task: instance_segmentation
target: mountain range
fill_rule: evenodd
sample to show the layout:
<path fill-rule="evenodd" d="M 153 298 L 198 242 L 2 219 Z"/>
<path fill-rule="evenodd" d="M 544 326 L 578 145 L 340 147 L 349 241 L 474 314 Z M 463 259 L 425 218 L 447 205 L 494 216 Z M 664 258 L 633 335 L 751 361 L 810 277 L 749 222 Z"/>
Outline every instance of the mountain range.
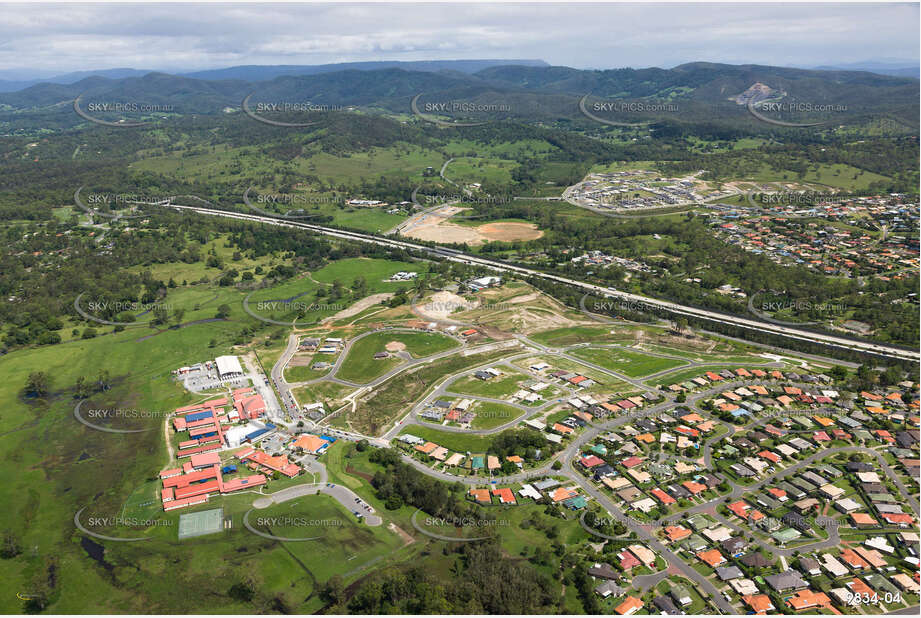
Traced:
<path fill-rule="evenodd" d="M 502 106 L 501 119 L 529 122 L 586 121 L 579 113 L 579 101 L 590 93 L 592 101 L 626 101 L 670 104 L 675 108 L 638 115 L 631 110 L 623 117 L 713 123 L 748 119 L 737 97 L 757 83 L 789 95 L 789 102 L 832 105 L 843 111 L 835 120 L 889 117 L 912 128 L 918 125 L 919 80 L 860 71 L 824 70 L 695 62 L 670 68 L 584 70 L 532 61 L 509 65 L 499 60 L 411 62 L 407 63 L 358 63 L 310 66 L 240 67 L 180 75 L 153 72 L 137 75 L 130 69 L 120 69 L 110 76 L 70 74 L 78 80 L 62 83 L 45 81 L 15 92 L 0 93 L 0 122 L 13 130 L 38 125 L 63 128 L 84 122 L 70 108 L 78 96 L 84 104 L 135 102 L 184 115 L 213 115 L 239 110 L 242 100 L 251 94 L 252 105 L 281 101 L 320 106 L 358 108 L 371 112 L 410 114 L 410 101 L 419 94 L 424 105 L 435 108 L 447 101 L 464 101 L 483 106 Z"/>

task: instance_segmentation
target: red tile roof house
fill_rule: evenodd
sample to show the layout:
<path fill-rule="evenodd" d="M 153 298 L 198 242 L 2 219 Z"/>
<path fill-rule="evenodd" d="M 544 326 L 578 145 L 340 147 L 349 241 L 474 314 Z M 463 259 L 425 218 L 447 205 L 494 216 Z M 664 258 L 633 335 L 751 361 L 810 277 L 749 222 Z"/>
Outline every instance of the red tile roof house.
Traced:
<path fill-rule="evenodd" d="M 639 559 L 627 550 L 622 550 L 617 556 L 619 560 L 619 565 L 622 570 L 627 571 L 631 570 L 633 568 L 642 565 Z"/>
<path fill-rule="evenodd" d="M 501 504 L 517 504 L 513 493 L 511 488 L 497 488 L 492 490 L 492 495 L 498 497 Z"/>
<path fill-rule="evenodd" d="M 643 462 L 644 460 L 642 457 L 632 456 L 622 461 L 620 464 L 629 469 L 635 467 Z"/>
<path fill-rule="evenodd" d="M 590 455 L 590 456 L 582 458 L 579 462 L 583 468 L 588 469 L 601 465 L 605 463 L 605 461 L 594 455 Z"/>
<path fill-rule="evenodd" d="M 673 504 L 677 501 L 673 497 L 666 493 L 660 488 L 655 488 L 650 492 L 652 496 L 659 500 L 660 503 L 667 505 Z"/>

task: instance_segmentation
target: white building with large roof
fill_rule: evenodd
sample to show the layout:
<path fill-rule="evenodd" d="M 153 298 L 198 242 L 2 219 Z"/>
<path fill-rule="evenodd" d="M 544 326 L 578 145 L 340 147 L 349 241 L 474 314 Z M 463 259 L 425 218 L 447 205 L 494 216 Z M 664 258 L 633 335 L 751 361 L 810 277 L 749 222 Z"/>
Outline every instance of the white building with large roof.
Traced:
<path fill-rule="evenodd" d="M 242 376 L 244 372 L 237 356 L 228 355 L 217 357 L 215 361 L 218 375 L 221 380 L 230 379 Z"/>

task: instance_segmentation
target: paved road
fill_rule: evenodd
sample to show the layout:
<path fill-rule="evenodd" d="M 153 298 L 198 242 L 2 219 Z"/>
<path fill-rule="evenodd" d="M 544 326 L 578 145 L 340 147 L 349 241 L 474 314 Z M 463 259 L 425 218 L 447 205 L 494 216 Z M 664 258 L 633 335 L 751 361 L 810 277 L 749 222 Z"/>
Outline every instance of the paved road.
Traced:
<path fill-rule="evenodd" d="M 303 420 L 304 416 L 300 410 L 291 390 L 290 386 L 284 378 L 284 370 L 290 360 L 297 351 L 300 335 L 294 333 L 290 333 L 288 338 L 287 345 L 279 359 L 272 368 L 271 373 L 271 380 L 280 394 L 282 407 L 294 421 Z"/>
<path fill-rule="evenodd" d="M 326 483 L 317 483 L 315 484 L 305 484 L 293 486 L 256 499 L 253 503 L 253 508 L 262 509 L 301 497 L 321 493 L 331 496 L 352 513 L 359 512 L 369 526 L 379 526 L 383 521 L 380 516 L 375 514 L 374 508 L 366 505 L 372 510 L 368 511 L 358 506 L 366 504 L 357 494 L 347 487 L 340 485 L 333 485 Z"/>

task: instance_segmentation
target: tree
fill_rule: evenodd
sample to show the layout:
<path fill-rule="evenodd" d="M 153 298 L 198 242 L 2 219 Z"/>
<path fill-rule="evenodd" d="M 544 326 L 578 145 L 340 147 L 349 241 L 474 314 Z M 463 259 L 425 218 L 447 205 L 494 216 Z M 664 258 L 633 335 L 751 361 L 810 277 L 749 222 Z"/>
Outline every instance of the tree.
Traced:
<path fill-rule="evenodd" d="M 42 371 L 34 372 L 29 374 L 25 387 L 25 391 L 27 395 L 38 397 L 44 396 L 49 391 L 49 377 Z"/>
<path fill-rule="evenodd" d="M 552 467 L 553 470 L 558 470 L 562 469 L 562 464 L 559 460 L 555 460 L 551 467 Z"/>
<path fill-rule="evenodd" d="M 335 575 L 326 582 L 324 587 L 321 591 L 321 596 L 330 603 L 335 604 L 341 602 L 344 598 L 344 588 L 341 576 L 339 575 Z"/>
<path fill-rule="evenodd" d="M 225 319 L 230 316 L 231 310 L 230 306 L 226 304 L 220 304 L 217 309 L 216 317 L 220 319 Z"/>
<path fill-rule="evenodd" d="M 108 370 L 101 370 L 97 378 L 97 385 L 100 390 L 105 391 L 109 389 L 111 384 L 110 374 Z"/>
<path fill-rule="evenodd" d="M 85 376 L 79 376 L 76 381 L 74 388 L 74 398 L 79 399 L 83 399 L 89 396 L 90 392 L 90 387 L 86 380 Z"/>
<path fill-rule="evenodd" d="M 842 381 L 846 379 L 848 374 L 847 370 L 843 366 L 835 365 L 830 369 L 829 373 L 832 378 L 837 381 Z"/>
<path fill-rule="evenodd" d="M 2 540 L 0 540 L 0 558 L 5 559 L 10 559 L 19 555 L 22 551 L 21 543 L 17 535 L 11 530 L 6 530 L 3 534 Z"/>
<path fill-rule="evenodd" d="M 255 593 L 253 586 L 250 582 L 239 582 L 232 585 L 228 591 L 228 595 L 232 598 L 240 602 L 248 603 L 251 602 L 254 597 Z"/>
<path fill-rule="evenodd" d="M 82 331 L 81 338 L 85 340 L 94 338 L 97 336 L 97 332 L 95 328 L 91 327 L 87 327 Z"/>

